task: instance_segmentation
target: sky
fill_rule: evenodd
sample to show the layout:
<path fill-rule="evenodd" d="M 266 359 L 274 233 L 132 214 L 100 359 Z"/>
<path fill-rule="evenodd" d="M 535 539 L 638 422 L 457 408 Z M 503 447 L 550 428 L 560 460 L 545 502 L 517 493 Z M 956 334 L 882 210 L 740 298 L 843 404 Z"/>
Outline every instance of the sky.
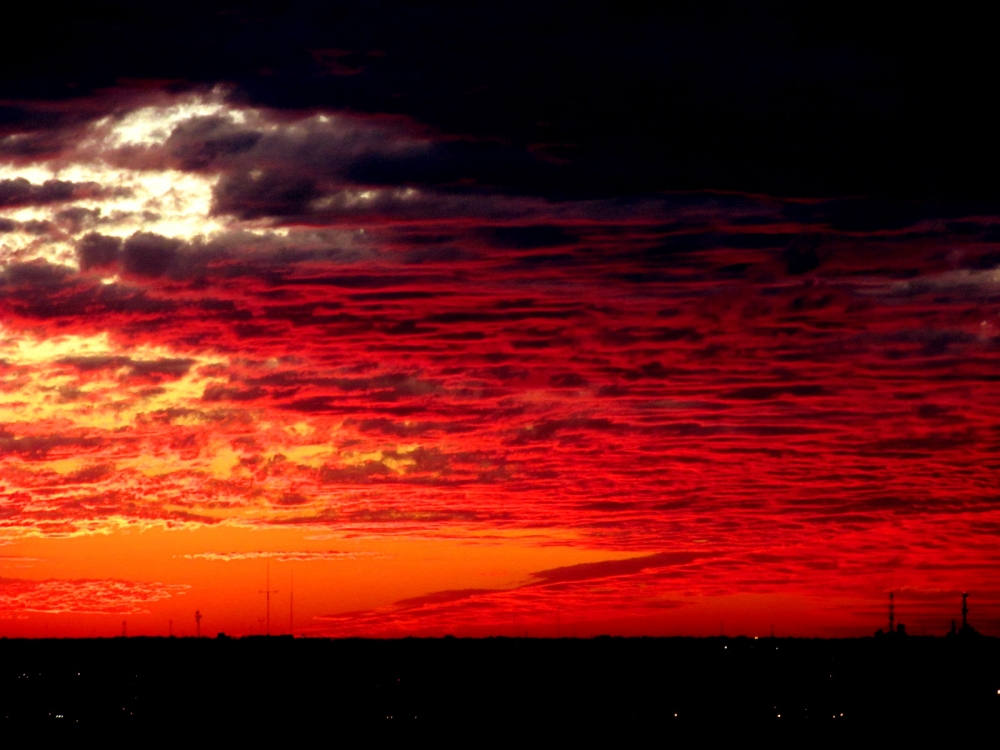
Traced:
<path fill-rule="evenodd" d="M 656 11 L 606 7 L 586 16 L 559 2 L 474 9 L 463 5 L 215 4 L 102 4 L 25 24 L 29 43 L 0 57 L 0 636 L 194 635 L 197 609 L 203 634 L 290 633 L 313 636 L 662 635 L 859 636 L 885 626 L 888 592 L 910 633 L 944 634 L 968 591 L 973 626 L 1000 636 L 1000 197 L 994 178 L 1000 157 L 978 93 L 994 72 L 968 21 L 918 23 L 838 4 L 805 19 L 787 4 L 683 4 Z"/>

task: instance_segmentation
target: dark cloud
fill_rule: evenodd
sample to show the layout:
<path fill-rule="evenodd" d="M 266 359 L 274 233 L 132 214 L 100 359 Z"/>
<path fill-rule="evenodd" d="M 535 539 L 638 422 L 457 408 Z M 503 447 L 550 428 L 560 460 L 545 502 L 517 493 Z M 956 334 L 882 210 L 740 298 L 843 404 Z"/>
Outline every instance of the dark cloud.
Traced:
<path fill-rule="evenodd" d="M 96 464 L 67 475 L 65 482 L 76 484 L 94 484 L 112 478 L 115 473 L 113 465 L 107 464 Z"/>
<path fill-rule="evenodd" d="M 182 251 L 185 247 L 184 241 L 148 232 L 136 232 L 122 242 L 121 238 L 90 232 L 76 243 L 76 253 L 82 270 L 101 269 L 119 267 L 124 271 L 139 277 L 155 278 L 169 273 L 195 275 L 198 262 L 204 259 L 191 252 L 182 258 Z M 218 261 L 227 258 L 225 251 L 212 253 Z"/>
<path fill-rule="evenodd" d="M 39 184 L 35 184 L 22 177 L 0 180 L 0 208 L 9 208 L 25 206 L 37 206 L 83 199 L 91 199 L 125 194 L 120 188 L 105 189 L 93 182 L 80 183 L 51 179 Z"/>
<path fill-rule="evenodd" d="M 404 461 L 412 465 L 412 472 L 440 472 L 448 469 L 450 462 L 449 457 L 439 449 L 419 447 L 409 451 L 391 451 L 386 453 L 386 458 L 392 458 Z"/>
<path fill-rule="evenodd" d="M 307 504 L 309 501 L 307 497 L 299 493 L 284 493 L 279 497 L 277 499 L 277 504 L 283 506 L 299 506 Z"/>
<path fill-rule="evenodd" d="M 567 439 L 567 433 L 581 435 L 592 433 L 614 432 L 623 430 L 625 426 L 608 419 L 600 418 L 568 418 L 559 420 L 547 419 L 520 429 L 514 439 L 515 443 L 550 441 L 558 435 L 562 439 Z"/>
<path fill-rule="evenodd" d="M 206 168 L 222 157 L 230 157 L 247 151 L 255 146 L 262 137 L 262 133 L 242 128 L 234 124 L 227 118 L 219 116 L 193 117 L 175 127 L 164 146 L 171 158 L 176 159 L 181 169 L 192 171 Z"/>
<path fill-rule="evenodd" d="M 425 595 L 397 601 L 394 606 L 403 609 L 415 609 L 430 606 L 462 601 L 475 597 L 486 596 L 497 593 L 489 589 L 461 589 L 455 590 L 440 591 Z"/>
<path fill-rule="evenodd" d="M 55 216 L 56 222 L 72 233 L 77 233 L 97 223 L 101 214 L 101 209 L 97 208 L 89 209 L 77 206 L 58 211 Z"/>
<path fill-rule="evenodd" d="M 180 240 L 165 237 L 153 233 L 137 232 L 128 238 L 124 243 L 121 255 L 124 271 L 140 276 L 151 277 L 163 275 L 173 267 L 177 259 L 178 251 L 184 243 Z"/>
<path fill-rule="evenodd" d="M 76 245 L 76 252 L 82 269 L 87 270 L 94 268 L 99 269 L 107 268 L 119 264 L 121 248 L 123 243 L 121 239 L 117 237 L 107 236 L 92 232 L 82 238 Z"/>
<path fill-rule="evenodd" d="M 224 176 L 213 189 L 213 214 L 232 214 L 243 220 L 265 217 L 297 216 L 308 213 L 310 204 L 322 194 L 313 180 L 293 173 L 276 171 L 236 173 Z"/>
<path fill-rule="evenodd" d="M 351 513 L 348 518 L 351 522 L 365 524 L 425 524 L 474 522 L 480 519 L 480 515 L 474 511 L 465 510 L 421 511 L 410 511 L 393 508 L 372 509 L 366 508 Z"/>
<path fill-rule="evenodd" d="M 815 202 L 791 203 L 784 208 L 790 216 L 813 223 L 825 224 L 837 232 L 866 233 L 909 229 L 920 223 L 926 223 L 936 220 L 956 218 L 976 212 L 977 204 L 968 202 L 917 201 L 870 197 L 857 197 Z M 988 212 L 988 205 L 984 204 L 981 208 Z"/>
<path fill-rule="evenodd" d="M 53 225 L 50 222 L 42 220 L 30 220 L 21 223 L 20 228 L 27 233 L 37 236 L 43 235 L 48 233 Z"/>
<path fill-rule="evenodd" d="M 127 368 L 131 376 L 146 379 L 158 380 L 164 378 L 178 378 L 187 374 L 195 361 L 187 358 L 161 358 L 153 360 L 138 360 L 127 357 L 117 356 L 105 356 L 97 355 L 68 357 L 57 360 L 57 364 L 71 367 L 81 372 L 91 372 Z"/>
<path fill-rule="evenodd" d="M 48 322 L 57 327 L 72 327 L 83 332 L 103 330 L 102 325 L 115 318 L 125 321 L 131 326 L 141 326 L 143 321 L 155 320 L 179 308 L 175 301 L 154 297 L 145 290 L 100 283 L 84 284 L 61 266 L 32 262 L 12 265 L 0 276 L 0 307 L 12 319 Z M 47 288 L 50 294 L 41 296 L 38 290 Z M 98 313 L 106 317 L 99 319 L 89 317 Z M 54 294 L 58 288 L 63 294 Z"/>
<path fill-rule="evenodd" d="M 251 401 L 259 399 L 266 394 L 265 390 L 259 387 L 243 389 L 239 388 L 228 387 L 221 385 L 213 385 L 206 388 L 201 399 L 208 402 L 223 401 Z"/>
<path fill-rule="evenodd" d="M 40 185 L 36 185 L 23 178 L 0 180 L 0 207 L 11 207 L 29 205 L 41 205 L 57 202 L 65 202 L 74 198 L 79 187 L 73 183 L 57 180 L 49 180 Z"/>
<path fill-rule="evenodd" d="M 801 237 L 790 243 L 783 253 L 783 257 L 789 275 L 801 275 L 817 269 L 821 263 L 818 248 L 821 241 L 815 237 Z"/>
<path fill-rule="evenodd" d="M 447 134 L 457 134 L 454 159 L 431 160 L 418 168 L 429 182 L 479 174 L 514 191 L 583 196 L 704 188 L 788 195 L 996 195 L 990 179 L 998 154 L 981 91 L 988 89 L 996 67 L 990 55 L 989 21 L 971 29 L 965 15 L 953 9 L 926 18 L 850 3 L 802 9 L 778 2 L 752 10 L 735 1 L 625 10 L 609 7 L 581 15 L 567 2 L 515 3 L 514 8 L 425 6 L 385 3 L 334 9 L 311 1 L 281 10 L 258 5 L 219 10 L 184 0 L 169 6 L 156 1 L 126 14 L 74 10 L 55 18 L 29 8 L 24 28 L 47 28 L 46 49 L 9 49 L 2 58 L 0 153 L 46 158 L 59 154 L 64 137 L 3 137 L 46 124 L 61 133 L 95 112 L 86 95 L 96 91 L 120 104 L 110 91 L 120 79 L 171 81 L 174 88 L 210 86 L 219 81 L 233 82 L 242 101 L 292 111 L 328 109 L 404 115 Z M 178 158 L 193 166 L 239 155 L 248 143 L 219 123 L 208 121 L 177 135 Z M 358 159 L 351 163 L 363 176 L 395 181 L 400 160 Z M 437 161 L 449 166 L 439 178 L 428 171 Z M 41 99 L 54 103 L 40 112 L 31 105 Z M 192 134 L 202 140 L 188 148 Z"/>
<path fill-rule="evenodd" d="M 569 232 L 567 228 L 556 225 L 534 225 L 532 226 L 504 226 L 487 228 L 480 231 L 482 236 L 495 246 L 523 249 L 528 248 L 540 248 L 571 244 L 576 240 L 575 236 Z"/>
<path fill-rule="evenodd" d="M 738 400 L 765 400 L 789 396 L 798 397 L 812 397 L 824 395 L 827 391 L 826 386 L 816 385 L 790 385 L 784 386 L 753 386 L 736 389 L 720 394 L 720 398 Z"/>
<path fill-rule="evenodd" d="M 377 478 L 384 478 L 392 474 L 392 470 L 381 461 L 368 461 L 361 465 L 337 467 L 323 466 L 320 472 L 320 482 L 327 484 L 348 484 L 365 483 Z"/>
<path fill-rule="evenodd" d="M 431 422 L 400 422 L 384 418 L 363 419 L 355 423 L 360 432 L 381 434 L 404 438 L 410 438 L 438 432 L 445 433 L 458 433 L 470 431 L 472 427 L 468 425 L 451 421 Z M 353 420 L 348 420 L 348 424 L 354 424 Z"/>
<path fill-rule="evenodd" d="M 34 261 L 11 263 L 0 270 L 0 295 L 7 294 L 13 295 L 18 289 L 36 293 L 36 302 L 46 302 L 37 298 L 37 291 L 42 290 L 52 291 L 59 286 L 72 285 L 73 279 L 72 271 L 65 266 L 53 264 L 39 260 Z"/>
<path fill-rule="evenodd" d="M 540 571 L 532 575 L 541 583 L 550 584 L 590 580 L 635 574 L 648 569 L 681 566 L 690 564 L 705 556 L 696 553 L 680 552 L 658 553 L 646 556 L 621 560 L 612 560 L 580 564 Z"/>
<path fill-rule="evenodd" d="M 549 381 L 551 386 L 557 388 L 582 388 L 588 386 L 588 381 L 580 375 L 575 373 L 564 373 L 562 374 L 556 374 L 551 376 Z"/>
<path fill-rule="evenodd" d="M 63 456 L 74 455 L 101 447 L 104 443 L 104 438 L 61 435 L 26 435 L 19 437 L 0 426 L 0 455 L 18 455 L 27 460 L 40 461 L 44 460 L 55 454 Z"/>

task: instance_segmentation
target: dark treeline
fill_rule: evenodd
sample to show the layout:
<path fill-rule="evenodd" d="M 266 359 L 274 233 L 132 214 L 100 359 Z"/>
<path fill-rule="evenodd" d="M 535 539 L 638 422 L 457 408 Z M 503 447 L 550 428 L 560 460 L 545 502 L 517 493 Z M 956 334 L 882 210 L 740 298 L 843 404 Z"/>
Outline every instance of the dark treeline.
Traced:
<path fill-rule="evenodd" d="M 992 638 L 876 638 L 834 640 L 719 638 L 472 639 L 334 640 L 254 637 L 238 639 L 121 638 L 88 640 L 0 640 L 0 725 L 8 730 L 48 728 L 60 733 L 101 733 L 217 730 L 238 732 L 326 730 L 384 733 L 524 731 L 539 729 L 580 734 L 655 729 L 677 737 L 688 731 L 723 731 L 743 727 L 827 727 L 907 726 L 1000 719 L 1000 641 Z"/>

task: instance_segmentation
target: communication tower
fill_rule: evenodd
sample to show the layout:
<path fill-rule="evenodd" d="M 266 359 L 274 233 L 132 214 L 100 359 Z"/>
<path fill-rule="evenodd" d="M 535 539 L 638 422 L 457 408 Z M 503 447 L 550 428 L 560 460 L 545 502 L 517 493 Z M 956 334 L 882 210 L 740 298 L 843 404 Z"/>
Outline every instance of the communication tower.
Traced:
<path fill-rule="evenodd" d="M 278 590 L 270 590 L 269 575 L 269 558 L 267 561 L 266 586 L 265 590 L 258 592 L 266 595 L 266 625 L 267 623 L 266 635 L 270 636 L 270 593 L 278 593 Z"/>

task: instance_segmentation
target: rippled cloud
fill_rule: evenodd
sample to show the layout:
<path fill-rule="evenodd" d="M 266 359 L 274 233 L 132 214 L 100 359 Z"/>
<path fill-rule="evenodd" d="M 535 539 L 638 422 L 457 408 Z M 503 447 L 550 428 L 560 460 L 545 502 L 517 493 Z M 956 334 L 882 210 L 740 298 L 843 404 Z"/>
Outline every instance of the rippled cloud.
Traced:
<path fill-rule="evenodd" d="M 0 535 L 64 536 L 129 526 L 303 528 L 430 538 L 445 530 L 477 539 L 498 531 L 571 534 L 587 547 L 682 559 L 699 568 L 703 589 L 772 591 L 780 578 L 808 591 L 834 583 L 813 574 L 833 564 L 838 583 L 863 580 L 889 542 L 927 585 L 949 590 L 980 574 L 963 551 L 982 544 L 998 523 L 1000 316 L 1000 217 L 969 206 L 699 192 L 588 200 L 528 195 L 502 185 L 503 150 L 446 136 L 405 118 L 247 107 L 222 88 L 182 94 L 153 90 L 92 100 L 81 117 L 0 137 Z M 589 572 L 548 572 L 515 596 L 534 597 L 539 586 L 593 587 Z M 475 589 L 426 601 L 418 606 L 485 606 L 502 595 Z M 622 597 L 654 564 L 626 572 L 614 563 Z M 655 578 L 651 608 L 676 606 L 663 577 Z M 11 596 L 62 601 L 55 583 Z M 959 567 L 929 573 L 946 550 Z"/>

